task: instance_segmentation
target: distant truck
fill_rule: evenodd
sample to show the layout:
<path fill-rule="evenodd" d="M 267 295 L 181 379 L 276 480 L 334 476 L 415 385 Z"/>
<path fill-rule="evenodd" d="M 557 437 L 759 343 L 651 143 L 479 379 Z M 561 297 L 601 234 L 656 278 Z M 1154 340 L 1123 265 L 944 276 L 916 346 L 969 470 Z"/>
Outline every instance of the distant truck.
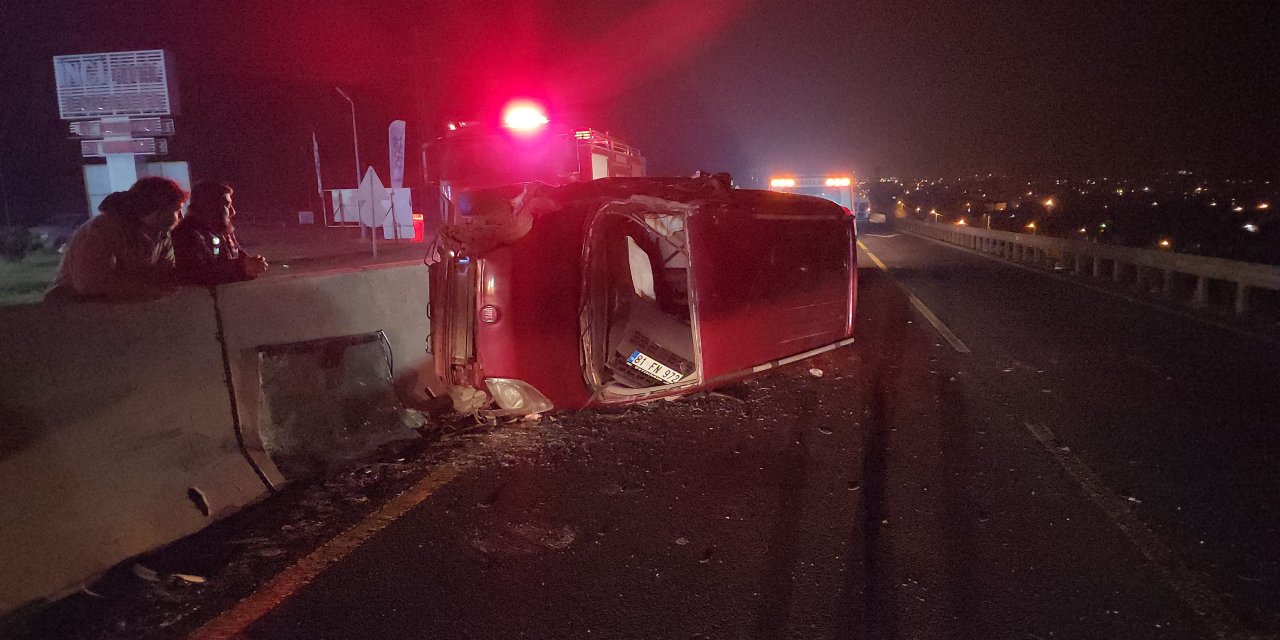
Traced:
<path fill-rule="evenodd" d="M 768 188 L 773 191 L 805 195 L 827 199 L 850 211 L 859 220 L 866 220 L 870 211 L 869 199 L 856 193 L 857 184 L 852 177 L 844 175 L 831 175 L 827 176 L 807 176 L 803 177 L 787 176 L 772 177 Z"/>

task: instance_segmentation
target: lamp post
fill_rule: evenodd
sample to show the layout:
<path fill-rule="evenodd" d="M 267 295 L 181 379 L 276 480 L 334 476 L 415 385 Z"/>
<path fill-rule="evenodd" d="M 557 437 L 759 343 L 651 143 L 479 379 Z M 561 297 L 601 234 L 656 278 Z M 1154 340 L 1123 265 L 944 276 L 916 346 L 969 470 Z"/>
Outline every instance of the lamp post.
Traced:
<path fill-rule="evenodd" d="M 360 165 L 358 139 L 354 102 L 350 96 L 340 88 L 335 87 L 335 90 L 345 99 L 349 102 L 352 116 L 353 138 L 353 142 L 355 157 L 356 179 L 356 187 L 358 188 L 361 176 L 360 173 Z"/>
<path fill-rule="evenodd" d="M 354 188 L 358 190 L 361 180 L 361 166 L 359 154 L 357 126 L 356 121 L 356 117 L 353 99 L 344 91 L 338 87 L 334 89 L 345 99 L 349 102 L 351 108 L 353 135 L 353 143 L 355 158 L 355 183 Z M 364 227 L 361 225 L 361 238 L 364 238 Z"/>

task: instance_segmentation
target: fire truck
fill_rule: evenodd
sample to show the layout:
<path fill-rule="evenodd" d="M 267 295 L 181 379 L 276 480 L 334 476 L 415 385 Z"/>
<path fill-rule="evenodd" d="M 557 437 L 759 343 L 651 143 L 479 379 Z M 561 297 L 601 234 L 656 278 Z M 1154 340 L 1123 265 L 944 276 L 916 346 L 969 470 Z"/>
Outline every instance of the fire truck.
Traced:
<path fill-rule="evenodd" d="M 864 196 L 856 193 L 856 183 L 851 176 L 844 175 L 832 175 L 828 176 L 814 176 L 798 177 L 788 176 L 771 178 L 769 185 L 771 191 L 793 193 L 822 198 L 832 201 L 850 211 L 858 220 L 865 220 L 869 212 L 869 200 Z"/>
<path fill-rule="evenodd" d="M 507 106 L 500 123 L 461 121 L 448 123 L 446 134 L 422 146 L 422 163 L 425 184 L 439 191 L 440 222 L 449 223 L 459 214 L 456 204 L 470 192 L 504 186 L 539 182 L 554 186 L 606 177 L 641 177 L 646 175 L 645 159 L 638 150 L 605 133 L 591 129 L 571 129 L 549 121 L 542 109 L 532 102 L 518 101 Z"/>

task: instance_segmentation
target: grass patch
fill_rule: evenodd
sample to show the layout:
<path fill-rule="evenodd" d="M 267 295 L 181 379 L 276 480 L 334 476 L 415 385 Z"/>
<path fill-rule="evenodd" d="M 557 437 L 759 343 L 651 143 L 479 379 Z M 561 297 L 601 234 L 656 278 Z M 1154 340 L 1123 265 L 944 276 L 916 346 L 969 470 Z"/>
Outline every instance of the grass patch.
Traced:
<path fill-rule="evenodd" d="M 53 281 L 62 256 L 57 253 L 49 251 L 35 251 L 19 262 L 0 261 L 0 306 L 6 306 L 35 303 L 41 300 L 44 292 Z"/>

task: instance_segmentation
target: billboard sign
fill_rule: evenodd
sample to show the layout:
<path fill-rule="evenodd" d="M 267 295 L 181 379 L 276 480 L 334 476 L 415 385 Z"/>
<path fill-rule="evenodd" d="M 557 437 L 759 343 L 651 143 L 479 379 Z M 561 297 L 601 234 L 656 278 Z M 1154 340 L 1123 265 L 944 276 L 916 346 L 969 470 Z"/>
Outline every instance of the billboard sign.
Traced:
<path fill-rule="evenodd" d="M 173 120 L 154 117 L 147 117 L 124 120 L 84 120 L 69 122 L 69 128 L 71 133 L 76 136 L 88 138 L 98 138 L 112 136 L 151 135 L 169 136 L 174 134 L 174 124 Z"/>
<path fill-rule="evenodd" d="M 144 155 L 165 155 L 168 151 L 168 142 L 162 138 L 130 138 L 128 139 L 86 140 L 80 141 L 82 157 L 104 157 L 117 154 Z"/>
<path fill-rule="evenodd" d="M 172 55 L 162 50 L 133 51 L 55 56 L 53 59 L 60 115 L 62 119 L 96 118 L 122 116 L 157 116 L 174 115 L 177 111 L 177 98 Z"/>

